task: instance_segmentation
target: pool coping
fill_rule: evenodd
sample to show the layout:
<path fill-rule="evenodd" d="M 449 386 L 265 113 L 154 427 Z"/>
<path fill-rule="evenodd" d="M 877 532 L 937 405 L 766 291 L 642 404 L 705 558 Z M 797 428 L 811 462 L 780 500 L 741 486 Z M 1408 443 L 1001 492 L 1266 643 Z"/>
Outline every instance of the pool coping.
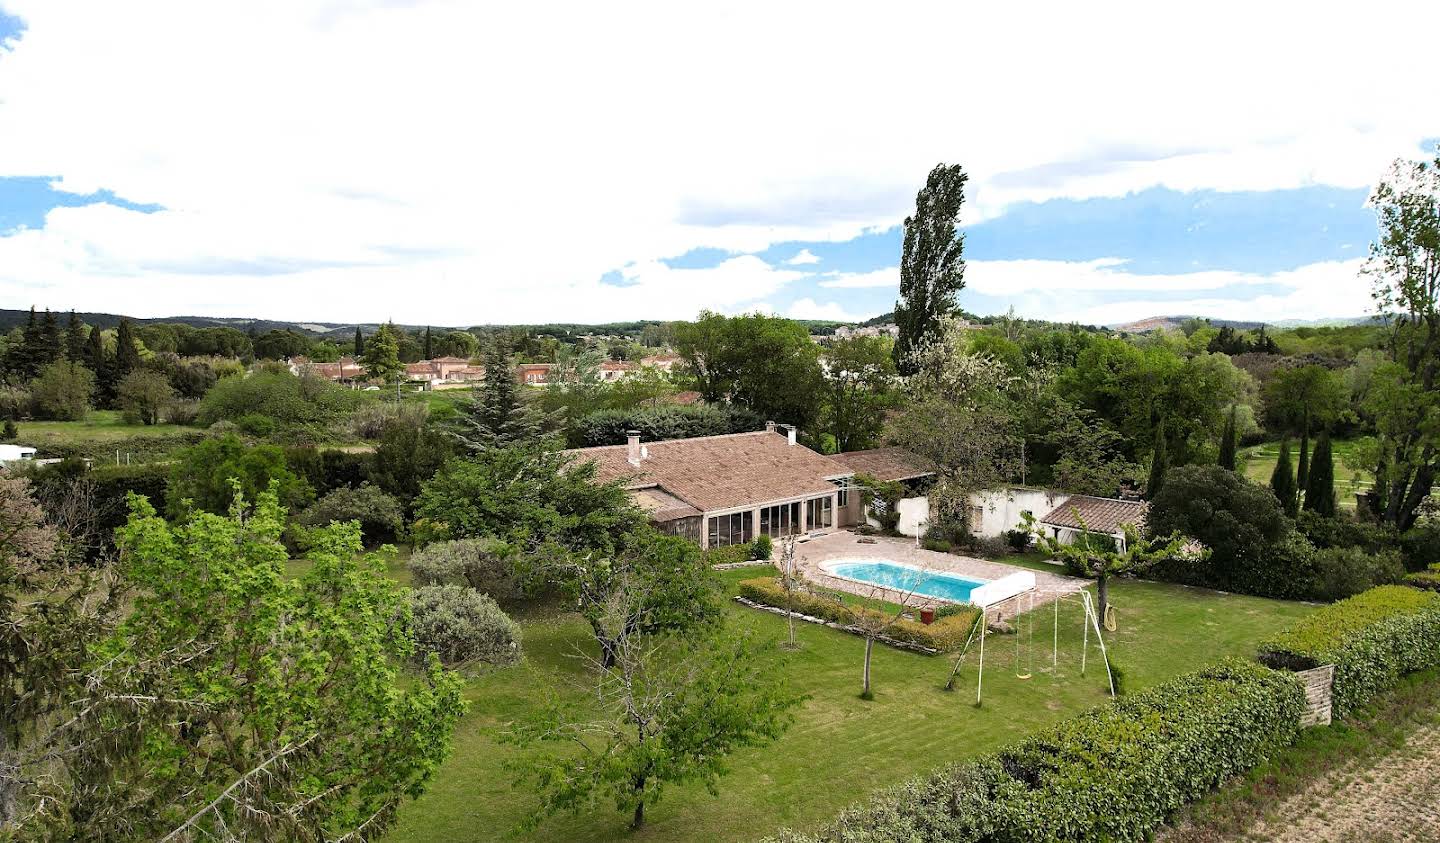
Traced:
<path fill-rule="evenodd" d="M 901 595 L 910 595 L 912 603 L 915 598 L 937 601 L 941 603 L 962 605 L 973 604 L 970 600 L 960 600 L 914 591 L 907 592 L 900 589 L 836 573 L 830 566 L 848 563 L 870 562 L 887 564 L 910 569 L 923 574 L 931 574 L 963 580 L 974 585 L 971 590 L 987 584 L 994 580 L 981 580 L 936 568 L 926 568 L 906 562 L 887 559 L 858 556 L 849 557 L 839 556 L 824 559 L 816 562 L 816 567 L 825 572 L 828 577 L 856 584 L 863 587 Z"/>

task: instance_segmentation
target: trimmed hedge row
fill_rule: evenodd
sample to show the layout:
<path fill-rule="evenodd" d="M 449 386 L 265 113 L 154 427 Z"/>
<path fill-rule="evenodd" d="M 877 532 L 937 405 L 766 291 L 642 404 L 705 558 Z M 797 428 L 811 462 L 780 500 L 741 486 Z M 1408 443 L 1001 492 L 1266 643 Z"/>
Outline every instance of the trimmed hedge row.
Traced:
<path fill-rule="evenodd" d="M 1440 591 L 1440 563 L 1430 564 L 1427 570 L 1410 574 L 1405 578 L 1404 583 L 1413 587 L 1434 591 Z"/>
<path fill-rule="evenodd" d="M 887 637 L 900 642 L 929 648 L 944 653 L 957 651 L 963 646 L 980 613 L 978 608 L 966 605 L 955 612 L 936 619 L 934 623 L 927 625 L 915 621 L 899 620 L 890 625 L 883 634 Z M 861 613 L 876 617 L 890 618 L 881 612 L 856 605 L 843 604 L 808 591 L 795 591 L 793 608 L 795 612 L 846 625 L 854 624 Z M 758 603 L 782 609 L 787 608 L 786 594 L 776 577 L 763 577 L 740 581 L 739 586 L 741 596 Z"/>
<path fill-rule="evenodd" d="M 1014 746 L 972 762 L 956 764 L 884 792 L 866 804 L 848 809 L 815 836 L 782 831 L 771 843 L 880 843 L 884 841 L 933 841 L 937 843 L 988 843 L 992 841 L 1140 841 L 1181 807 L 1230 778 L 1251 768 L 1296 739 L 1305 696 L 1295 676 L 1239 660 L 1228 660 L 1062 722 Z"/>
<path fill-rule="evenodd" d="M 1372 697 L 1395 683 L 1404 674 L 1440 665 L 1440 593 L 1403 586 L 1380 586 L 1323 608 L 1305 617 L 1280 637 L 1262 644 L 1259 659 L 1267 665 L 1298 670 L 1334 663 L 1333 714 L 1340 719 L 1350 716 Z"/>

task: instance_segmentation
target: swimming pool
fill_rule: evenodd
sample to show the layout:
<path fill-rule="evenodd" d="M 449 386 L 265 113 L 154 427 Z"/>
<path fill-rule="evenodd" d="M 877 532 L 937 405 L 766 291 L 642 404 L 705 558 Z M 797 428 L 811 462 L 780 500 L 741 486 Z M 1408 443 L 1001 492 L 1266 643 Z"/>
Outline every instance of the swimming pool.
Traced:
<path fill-rule="evenodd" d="M 821 568 L 833 576 L 904 592 L 955 602 L 972 602 L 972 591 L 988 583 L 984 580 L 976 580 L 945 572 L 926 570 L 910 565 L 880 559 L 842 559 L 823 562 Z"/>

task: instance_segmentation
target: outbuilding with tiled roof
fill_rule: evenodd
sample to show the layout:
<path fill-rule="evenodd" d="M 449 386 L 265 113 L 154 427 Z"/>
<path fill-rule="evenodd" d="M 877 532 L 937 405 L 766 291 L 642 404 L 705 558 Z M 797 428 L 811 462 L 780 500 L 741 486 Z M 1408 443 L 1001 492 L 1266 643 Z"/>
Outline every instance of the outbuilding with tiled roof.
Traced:
<path fill-rule="evenodd" d="M 1148 503 L 1144 501 L 1097 497 L 1084 495 L 1072 495 L 1038 520 L 1040 525 L 1050 530 L 1053 536 L 1062 542 L 1068 543 L 1081 533 L 1087 532 L 1108 535 L 1116 539 L 1118 545 L 1123 551 L 1125 539 L 1123 528 L 1127 524 L 1143 530 L 1148 512 Z"/>

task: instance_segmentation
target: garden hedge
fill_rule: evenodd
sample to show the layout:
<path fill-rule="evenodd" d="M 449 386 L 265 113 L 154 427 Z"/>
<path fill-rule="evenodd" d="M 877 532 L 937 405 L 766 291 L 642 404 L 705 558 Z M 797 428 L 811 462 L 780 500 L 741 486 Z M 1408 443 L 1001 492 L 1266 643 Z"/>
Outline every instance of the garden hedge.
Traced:
<path fill-rule="evenodd" d="M 936 843 L 990 843 L 994 841 L 1141 841 L 1180 807 L 1261 762 L 1296 739 L 1305 696 L 1295 676 L 1236 659 L 1181 676 L 1163 684 L 1057 724 L 1016 745 L 975 761 L 955 764 L 882 793 L 865 804 L 846 810 L 815 836 L 783 831 L 772 843 L 879 843 L 883 841 L 932 841 Z"/>
<path fill-rule="evenodd" d="M 1405 674 L 1440 665 L 1440 593 L 1403 586 L 1379 586 L 1311 613 L 1276 639 L 1262 644 L 1259 658 L 1267 665 L 1298 670 L 1334 663 L 1333 716 L 1346 718 L 1377 694 L 1391 686 Z"/>
<path fill-rule="evenodd" d="M 980 612 L 978 608 L 967 605 L 927 625 L 915 621 L 899 620 L 890 625 L 884 632 L 885 637 L 899 642 L 928 648 L 941 653 L 955 652 L 962 648 Z M 856 605 L 841 603 L 834 599 L 808 591 L 795 591 L 793 611 L 802 614 L 845 625 L 856 624 L 857 616 L 862 612 L 872 616 L 889 618 L 888 614 Z M 788 608 L 786 594 L 776 577 L 760 577 L 739 582 L 740 595 L 754 602 L 782 609 Z"/>
<path fill-rule="evenodd" d="M 1410 574 L 1404 579 L 1404 584 L 1417 588 L 1440 592 L 1440 563 L 1430 564 L 1427 570 Z"/>

